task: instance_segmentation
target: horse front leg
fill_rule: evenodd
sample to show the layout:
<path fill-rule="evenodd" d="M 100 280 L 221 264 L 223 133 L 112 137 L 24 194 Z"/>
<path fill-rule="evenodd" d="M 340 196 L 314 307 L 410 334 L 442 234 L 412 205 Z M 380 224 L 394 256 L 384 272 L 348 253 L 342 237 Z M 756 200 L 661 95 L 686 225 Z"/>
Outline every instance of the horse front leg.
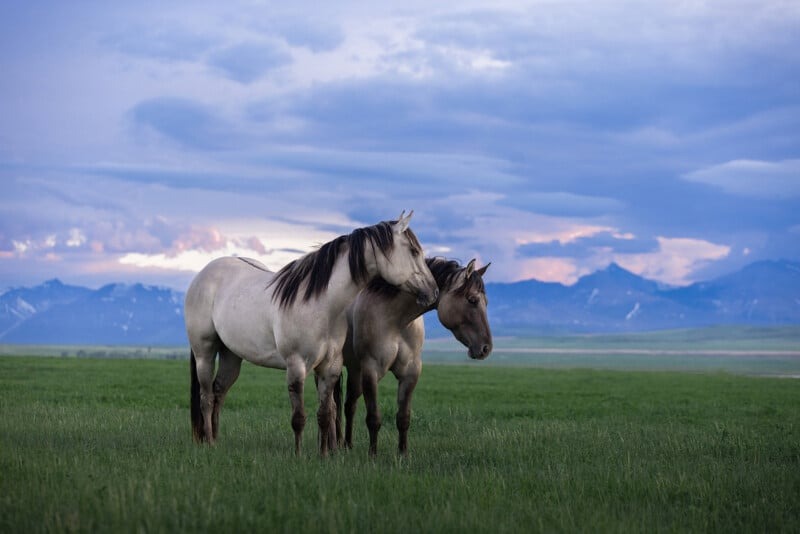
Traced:
<path fill-rule="evenodd" d="M 414 390 L 418 381 L 419 376 L 419 372 L 406 375 L 399 379 L 397 398 L 398 409 L 396 417 L 396 423 L 399 434 L 398 452 L 402 455 L 406 455 L 408 450 L 408 431 L 410 426 L 411 414 L 411 402 Z"/>
<path fill-rule="evenodd" d="M 300 358 L 287 361 L 287 380 L 289 396 L 292 409 L 291 423 L 295 438 L 295 453 L 298 457 L 301 449 L 302 435 L 306 420 L 303 395 L 305 375 L 305 365 Z"/>
<path fill-rule="evenodd" d="M 377 385 L 378 383 L 378 373 L 370 367 L 362 369 L 362 387 L 365 403 L 367 413 L 366 418 L 366 424 L 368 428 L 370 437 L 369 456 L 377 456 L 377 445 L 378 435 L 381 425 L 381 416 L 378 401 Z"/>
<path fill-rule="evenodd" d="M 317 370 L 316 379 L 319 401 L 319 407 L 317 415 L 319 430 L 319 443 L 320 455 L 324 457 L 331 451 L 335 451 L 337 447 L 336 434 L 336 405 L 334 399 L 334 392 L 341 373 L 341 365 L 330 364 L 324 368 Z"/>

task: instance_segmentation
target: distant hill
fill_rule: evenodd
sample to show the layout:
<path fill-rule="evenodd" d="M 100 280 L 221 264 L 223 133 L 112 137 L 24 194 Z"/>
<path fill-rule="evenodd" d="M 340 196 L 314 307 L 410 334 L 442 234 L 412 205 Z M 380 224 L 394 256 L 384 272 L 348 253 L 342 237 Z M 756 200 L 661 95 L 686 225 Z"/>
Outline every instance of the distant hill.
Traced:
<path fill-rule="evenodd" d="M 490 322 L 494 335 L 511 335 L 598 332 L 633 332 L 727 324 L 761 326 L 800 324 L 800 263 L 785 261 L 765 261 L 752 264 L 735 273 L 681 288 L 669 288 L 636 275 L 615 264 L 581 278 L 572 286 L 528 280 L 514 283 L 487 283 Z M 94 290 L 50 280 L 36 287 L 10 289 L 0 295 L 0 343 L 41 344 L 182 345 L 187 343 L 183 320 L 183 293 L 153 286 L 113 284 Z M 427 335 L 432 338 L 450 336 L 433 313 L 426 315 Z"/>
<path fill-rule="evenodd" d="M 39 286 L 28 289 L 15 289 L 0 295 L 0 343 L 147 345 L 170 345 L 187 343 L 183 320 L 183 294 L 168 289 L 141 285 L 110 284 L 96 290 L 66 285 L 57 280 L 51 280 Z"/>

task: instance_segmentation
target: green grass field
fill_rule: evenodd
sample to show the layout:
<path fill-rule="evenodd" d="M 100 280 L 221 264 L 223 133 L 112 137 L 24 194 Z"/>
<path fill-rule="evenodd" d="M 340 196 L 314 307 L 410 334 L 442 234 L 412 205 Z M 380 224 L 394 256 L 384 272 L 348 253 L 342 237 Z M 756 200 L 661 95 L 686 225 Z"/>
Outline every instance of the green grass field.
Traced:
<path fill-rule="evenodd" d="M 561 369 L 581 368 L 625 370 L 720 372 L 760 376 L 783 376 L 800 377 L 800 326 L 764 327 L 721 326 L 706 328 L 639 333 L 506 337 L 495 338 L 493 353 L 489 359 L 481 362 L 470 361 L 466 355 L 466 349 L 452 337 L 426 340 L 424 358 L 425 363 L 475 364 L 481 367 L 503 365 Z M 0 355 L 29 355 L 74 358 L 157 359 L 187 360 L 188 346 L 96 346 L 14 345 L 0 344 Z"/>
<path fill-rule="evenodd" d="M 294 457 L 284 373 L 245 365 L 222 414 L 220 442 L 214 449 L 191 443 L 188 410 L 188 365 L 186 361 L 0 357 L 0 414 L 0 532 L 194 532 L 198 531 L 391 532 L 656 532 L 661 531 L 800 532 L 800 382 L 790 379 L 758 378 L 725 374 L 635 372 L 448 365 L 426 365 L 415 398 L 408 459 L 395 455 L 394 379 L 388 376 L 381 384 L 381 405 L 384 417 L 378 458 L 368 459 L 363 405 L 359 407 L 355 448 L 326 459 L 317 458 L 313 380 L 305 390 L 309 415 L 302 456 Z"/>

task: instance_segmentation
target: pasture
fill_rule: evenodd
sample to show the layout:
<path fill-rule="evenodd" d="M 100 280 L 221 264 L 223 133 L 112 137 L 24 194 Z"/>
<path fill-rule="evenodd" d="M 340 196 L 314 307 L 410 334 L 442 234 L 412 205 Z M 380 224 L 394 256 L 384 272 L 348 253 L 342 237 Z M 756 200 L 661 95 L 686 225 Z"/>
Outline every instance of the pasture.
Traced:
<path fill-rule="evenodd" d="M 800 382 L 792 379 L 761 378 L 721 373 L 642 372 L 473 365 L 426 365 L 414 399 L 409 458 L 397 457 L 394 423 L 396 383 L 390 376 L 380 383 L 380 404 L 384 417 L 377 459 L 368 459 L 363 403 L 359 407 L 354 448 L 324 460 L 317 457 L 315 424 L 307 424 L 301 456 L 295 458 L 284 374 L 246 364 L 225 405 L 217 447 L 196 446 L 191 440 L 188 406 L 188 365 L 187 361 L 16 357 L 0 357 L 0 412 L 0 532 L 174 531 L 455 532 L 605 531 L 610 532 L 691 531 L 800 531 Z M 316 408 L 315 389 L 310 383 L 305 395 L 311 423 Z"/>

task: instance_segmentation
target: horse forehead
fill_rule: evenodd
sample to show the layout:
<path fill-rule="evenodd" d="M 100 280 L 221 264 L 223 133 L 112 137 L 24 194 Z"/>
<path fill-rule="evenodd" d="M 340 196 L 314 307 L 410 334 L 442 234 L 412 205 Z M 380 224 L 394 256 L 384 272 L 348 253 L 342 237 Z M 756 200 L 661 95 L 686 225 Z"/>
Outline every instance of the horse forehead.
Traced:
<path fill-rule="evenodd" d="M 392 248 L 396 249 L 401 248 L 407 246 L 412 243 L 409 237 L 404 233 L 400 234 L 396 234 L 393 239 Z"/>

